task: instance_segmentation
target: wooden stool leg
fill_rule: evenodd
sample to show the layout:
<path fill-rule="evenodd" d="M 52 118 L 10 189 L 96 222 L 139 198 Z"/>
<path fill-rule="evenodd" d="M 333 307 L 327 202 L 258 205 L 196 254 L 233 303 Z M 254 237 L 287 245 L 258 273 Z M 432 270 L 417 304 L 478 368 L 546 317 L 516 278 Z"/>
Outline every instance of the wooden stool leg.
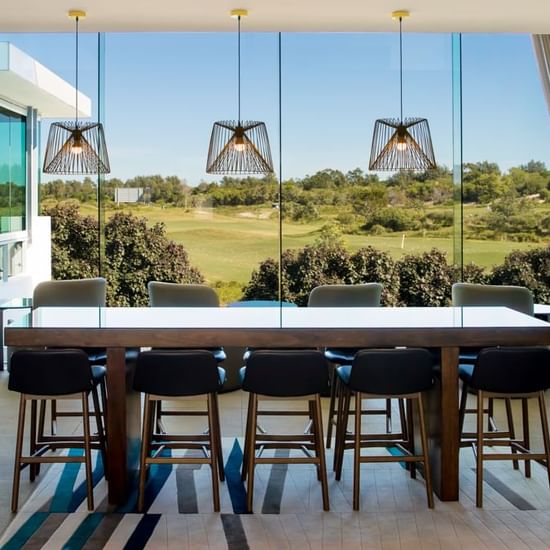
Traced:
<path fill-rule="evenodd" d="M 483 495 L 483 459 L 484 441 L 483 418 L 484 413 L 483 402 L 483 392 L 478 389 L 477 402 L 477 438 L 476 461 L 476 507 L 482 507 Z"/>
<path fill-rule="evenodd" d="M 418 393 L 417 404 L 418 409 L 420 430 L 422 445 L 424 468 L 424 475 L 427 493 L 428 507 L 433 509 L 434 505 L 432 483 L 431 480 L 431 469 L 430 465 L 428 443 L 425 419 L 423 401 L 421 393 Z"/>
<path fill-rule="evenodd" d="M 489 397 L 488 402 L 488 406 L 487 410 L 488 414 L 487 427 L 487 431 L 498 431 L 498 430 L 494 421 L 494 399 Z"/>
<path fill-rule="evenodd" d="M 207 403 L 208 401 L 208 419 L 210 446 L 210 458 L 213 498 L 213 507 L 215 512 L 219 512 L 220 510 L 219 484 L 218 479 L 218 470 L 217 472 L 219 451 L 218 446 L 218 434 L 216 429 L 217 427 L 215 418 L 216 406 L 213 401 L 213 394 L 208 394 Z"/>
<path fill-rule="evenodd" d="M 93 487 L 92 467 L 91 448 L 91 441 L 89 417 L 88 395 L 85 391 L 82 394 L 83 422 L 84 440 L 84 458 L 86 474 L 87 498 L 88 510 L 90 511 L 94 510 Z"/>
<path fill-rule="evenodd" d="M 541 391 L 538 397 L 539 407 L 544 446 L 546 457 L 546 465 L 548 480 L 550 486 L 550 440 L 545 400 L 544 393 L 545 392 Z"/>
<path fill-rule="evenodd" d="M 56 435 L 57 410 L 57 404 L 56 400 L 52 400 L 50 401 L 51 407 L 51 420 L 50 418 L 51 426 L 51 435 Z"/>
<path fill-rule="evenodd" d="M 333 364 L 331 370 L 330 393 L 329 410 L 327 428 L 326 448 L 329 449 L 331 448 L 332 433 L 333 431 L 334 417 L 336 413 L 336 405 L 337 387 L 339 384 L 339 377 L 336 372 L 336 368 Z"/>
<path fill-rule="evenodd" d="M 241 476 L 241 481 L 245 482 L 248 472 L 248 447 L 250 443 L 250 439 L 249 435 L 250 429 L 250 424 L 252 421 L 252 400 L 250 394 L 249 395 L 247 409 L 246 425 L 245 432 L 245 436 L 243 454 L 243 458 Z"/>
<path fill-rule="evenodd" d="M 18 507 L 18 503 L 20 479 L 22 450 L 25 424 L 26 400 L 24 395 L 20 395 L 18 422 L 15 453 L 14 469 L 11 504 L 11 511 L 16 514 Z"/>
<path fill-rule="evenodd" d="M 413 406 L 412 399 L 406 399 L 406 408 L 408 421 L 409 431 L 409 439 L 407 440 L 409 452 L 414 455 L 415 454 L 415 442 L 414 440 L 415 436 L 414 427 L 415 429 L 413 414 Z M 410 471 L 410 475 L 411 479 L 416 479 L 416 472 L 417 468 L 415 462 L 409 462 L 408 465 Z"/>
<path fill-rule="evenodd" d="M 511 441 L 515 439 L 515 429 L 514 425 L 512 408 L 511 403 L 511 399 L 507 398 L 505 400 L 505 407 L 507 419 L 508 429 Z M 515 460 L 513 462 L 513 468 L 517 470 L 519 467 L 519 461 Z M 514 454 L 518 451 L 512 446 L 511 452 Z"/>
<path fill-rule="evenodd" d="M 138 497 L 137 511 L 142 514 L 144 507 L 144 502 L 145 486 L 147 465 L 146 460 L 149 455 L 149 449 L 151 433 L 152 409 L 151 402 L 148 394 L 146 394 L 144 407 L 142 433 L 142 438 L 140 454 L 140 469 L 139 474 Z"/>
<path fill-rule="evenodd" d="M 530 430 L 529 426 L 528 405 L 528 398 L 521 398 L 522 406 L 522 412 L 523 434 L 523 439 L 525 449 L 530 449 Z M 529 460 L 525 460 L 525 475 L 527 478 L 531 478 L 531 463 Z"/>
<path fill-rule="evenodd" d="M 309 419 L 310 418 L 309 422 L 308 427 L 304 433 L 304 435 L 312 435 L 314 440 L 314 448 L 315 456 L 318 460 L 320 458 L 319 451 L 317 444 L 316 429 L 315 424 L 316 406 L 314 400 L 308 400 Z M 321 481 L 321 470 L 320 463 L 315 464 L 317 477 L 317 481 Z M 324 438 L 321 444 L 324 445 Z"/>
<path fill-rule="evenodd" d="M 391 399 L 387 398 L 389 399 L 386 399 L 386 433 L 390 434 L 391 432 L 392 434 L 392 416 Z"/>
<path fill-rule="evenodd" d="M 251 419 L 248 436 L 249 440 L 248 447 L 248 460 L 247 499 L 247 511 L 252 514 L 253 510 L 253 500 L 254 480 L 255 458 L 256 437 L 258 400 L 256 394 L 250 393 L 251 406 L 250 409 Z"/>
<path fill-rule="evenodd" d="M 400 398 L 398 400 L 399 412 L 401 428 L 401 432 L 404 440 L 409 440 L 408 433 L 408 426 L 405 409 L 404 400 Z"/>
<path fill-rule="evenodd" d="M 341 432 L 341 424 L 343 420 L 342 416 L 344 412 L 344 409 L 347 392 L 348 391 L 338 377 L 338 386 L 336 390 L 338 393 L 338 397 L 336 417 L 335 442 L 333 458 L 333 471 L 337 471 L 337 464 L 340 451 L 339 446 L 343 440 L 345 444 L 345 438 L 346 432 Z"/>
<path fill-rule="evenodd" d="M 323 508 L 325 511 L 329 511 L 330 507 L 329 502 L 328 485 L 326 465 L 325 455 L 323 445 L 324 441 L 322 423 L 322 412 L 320 396 L 316 394 L 313 410 L 314 415 L 313 420 L 314 424 L 314 436 L 316 452 L 319 459 L 319 466 L 318 470 L 320 475 L 320 479 L 322 488 Z"/>
<path fill-rule="evenodd" d="M 106 441 L 103 420 L 100 408 L 99 397 L 97 391 L 97 387 L 93 387 L 91 392 L 94 408 L 94 412 L 95 420 L 97 425 L 98 437 L 100 446 L 100 450 L 106 479 L 107 479 L 107 470 L 108 472 L 107 464 Z"/>
<path fill-rule="evenodd" d="M 361 439 L 361 407 L 362 399 L 360 391 L 355 393 L 355 423 L 354 436 L 354 463 L 353 486 L 353 510 L 358 511 L 360 507 L 360 467 L 361 445 L 360 447 Z"/>
<path fill-rule="evenodd" d="M 29 453 L 31 456 L 36 452 L 37 446 L 36 444 L 37 440 L 37 400 L 31 400 L 30 427 Z M 33 483 L 37 474 L 36 468 L 36 464 L 30 464 L 29 469 L 29 479 Z"/>
<path fill-rule="evenodd" d="M 217 394 L 213 394 L 212 400 L 213 408 L 213 419 L 215 427 L 216 433 L 217 444 L 218 452 L 217 456 L 218 458 L 218 469 L 219 479 L 221 482 L 225 481 L 224 462 L 222 443 L 220 422 L 219 413 L 219 407 L 218 398 Z"/>
<path fill-rule="evenodd" d="M 347 430 L 351 398 L 351 391 L 342 384 L 342 393 L 340 399 L 342 402 L 340 425 L 338 429 L 339 433 L 339 441 L 336 449 L 335 450 L 334 463 L 335 479 L 340 482 L 342 471 L 347 434 Z"/>
<path fill-rule="evenodd" d="M 462 384 L 462 389 L 459 410 L 459 439 L 461 439 L 464 429 L 464 422 L 465 418 L 467 401 L 468 393 L 468 385 L 464 382 Z"/>

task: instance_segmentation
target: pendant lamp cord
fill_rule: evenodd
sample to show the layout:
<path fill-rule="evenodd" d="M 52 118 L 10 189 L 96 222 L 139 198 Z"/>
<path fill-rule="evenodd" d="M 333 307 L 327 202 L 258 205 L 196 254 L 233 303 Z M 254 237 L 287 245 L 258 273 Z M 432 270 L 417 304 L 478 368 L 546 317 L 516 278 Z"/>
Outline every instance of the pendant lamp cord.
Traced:
<path fill-rule="evenodd" d="M 238 19 L 238 120 L 239 126 L 241 121 L 241 17 L 239 14 Z"/>
<path fill-rule="evenodd" d="M 399 17 L 399 23 L 400 45 L 400 122 L 403 123 L 403 63 L 402 56 L 403 58 L 402 37 L 402 17 Z"/>
<path fill-rule="evenodd" d="M 76 115 L 75 117 L 76 121 L 76 125 L 78 125 L 78 83 L 79 67 L 78 63 L 79 59 L 79 18 L 77 15 L 75 18 L 75 48 L 76 52 L 75 59 L 76 57 L 75 66 L 75 71 L 76 75 L 75 82 L 76 86 L 75 93 Z"/>

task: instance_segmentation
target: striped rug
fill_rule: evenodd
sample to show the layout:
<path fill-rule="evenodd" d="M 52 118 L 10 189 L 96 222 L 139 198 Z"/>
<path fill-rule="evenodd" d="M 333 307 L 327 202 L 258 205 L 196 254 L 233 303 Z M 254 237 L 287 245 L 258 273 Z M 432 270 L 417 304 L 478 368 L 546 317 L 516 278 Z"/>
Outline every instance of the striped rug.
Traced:
<path fill-rule="evenodd" d="M 412 480 L 398 464 L 367 465 L 362 470 L 362 513 L 353 515 L 351 508 L 352 482 L 351 456 L 346 456 L 343 478 L 339 483 L 329 474 L 331 512 L 323 514 L 321 492 L 314 467 L 307 465 L 261 465 L 256 472 L 254 516 L 245 515 L 246 490 L 239 476 L 242 462 L 242 440 L 228 438 L 223 441 L 226 482 L 220 484 L 221 514 L 212 512 L 210 468 L 200 465 L 152 465 L 145 496 L 145 514 L 136 513 L 137 487 L 134 482 L 127 503 L 114 510 L 107 506 L 106 487 L 100 455 L 94 455 L 94 486 L 95 512 L 89 513 L 86 507 L 86 489 L 83 468 L 80 464 L 53 465 L 42 477 L 31 497 L 21 508 L 0 540 L 0 549 L 37 548 L 58 549 L 216 548 L 244 549 L 258 547 L 288 547 L 287 543 L 275 544 L 282 536 L 287 542 L 293 537 L 305 547 L 315 547 L 316 541 L 323 545 L 339 530 L 339 547 L 347 535 L 341 531 L 347 519 L 355 517 L 357 522 L 380 515 L 376 522 L 409 515 L 422 523 L 444 512 L 470 514 L 475 508 L 472 500 L 475 496 L 473 462 L 468 452 L 463 454 L 461 503 L 442 503 L 436 500 L 436 511 L 427 512 L 423 480 Z M 491 466 L 485 477 L 485 509 L 508 512 L 550 510 L 550 493 L 545 471 L 535 464 L 532 480 L 528 480 L 508 466 Z M 327 462 L 330 467 L 332 458 L 328 451 Z M 287 451 L 277 451 L 282 457 Z"/>

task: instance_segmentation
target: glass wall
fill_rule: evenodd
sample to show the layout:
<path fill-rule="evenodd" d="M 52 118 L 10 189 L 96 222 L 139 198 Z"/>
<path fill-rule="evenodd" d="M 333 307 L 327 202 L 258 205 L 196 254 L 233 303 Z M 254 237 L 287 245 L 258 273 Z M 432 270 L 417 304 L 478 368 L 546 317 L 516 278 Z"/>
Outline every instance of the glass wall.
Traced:
<path fill-rule="evenodd" d="M 10 111 L 0 106 L 0 233 L 6 233 L 24 230 L 26 226 L 26 117 Z"/>
<path fill-rule="evenodd" d="M 237 119 L 237 33 L 110 33 L 100 37 L 83 34 L 81 49 L 81 90 L 92 98 L 95 118 L 99 108 L 104 121 L 112 171 L 103 182 L 105 242 L 104 273 L 113 278 L 111 304 L 146 304 L 146 280 L 204 281 L 215 288 L 224 304 L 240 300 L 288 300 L 304 306 L 311 287 L 322 283 L 383 281 L 385 305 L 442 305 L 449 302 L 451 282 L 463 278 L 492 283 L 493 272 L 514 249 L 525 251 L 546 246 L 550 233 L 549 120 L 528 35 L 464 35 L 403 33 L 403 116 L 428 118 L 438 168 L 427 172 L 371 172 L 368 166 L 375 119 L 399 116 L 399 33 L 248 33 L 244 21 L 242 37 L 242 118 L 266 122 L 275 169 L 275 175 L 240 177 L 205 174 L 205 164 L 213 121 Z M 73 76 L 70 35 L 13 35 L 6 37 L 71 83 Z M 80 216 L 97 217 L 95 181 L 65 177 L 42 178 L 42 204 L 49 209 L 58 203 L 77 205 Z M 279 253 L 284 259 L 282 297 L 279 293 Z M 91 250 L 92 237 L 73 250 Z M 279 214 L 282 218 L 282 242 L 279 250 Z M 81 256 L 82 264 L 99 259 Z M 283 189 L 280 211 L 278 185 Z M 468 269 L 461 270 L 461 254 Z M 41 132 L 46 140 L 47 122 Z"/>

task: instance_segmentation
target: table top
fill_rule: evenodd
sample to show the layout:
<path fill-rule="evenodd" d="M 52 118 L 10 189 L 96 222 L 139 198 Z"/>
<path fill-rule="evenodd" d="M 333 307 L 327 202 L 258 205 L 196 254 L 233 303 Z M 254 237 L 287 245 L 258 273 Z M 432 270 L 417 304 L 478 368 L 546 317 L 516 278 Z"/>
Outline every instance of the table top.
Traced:
<path fill-rule="evenodd" d="M 75 308 L 39 308 L 6 329 L 6 344 L 11 345 L 138 346 L 185 346 L 243 345 L 276 347 L 384 345 L 412 345 L 435 346 L 466 345 L 513 345 L 550 344 L 550 324 L 535 318 L 504 307 L 495 307 L 317 308 Z"/>

